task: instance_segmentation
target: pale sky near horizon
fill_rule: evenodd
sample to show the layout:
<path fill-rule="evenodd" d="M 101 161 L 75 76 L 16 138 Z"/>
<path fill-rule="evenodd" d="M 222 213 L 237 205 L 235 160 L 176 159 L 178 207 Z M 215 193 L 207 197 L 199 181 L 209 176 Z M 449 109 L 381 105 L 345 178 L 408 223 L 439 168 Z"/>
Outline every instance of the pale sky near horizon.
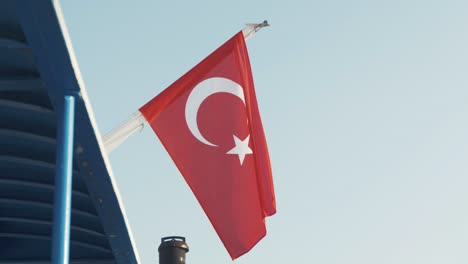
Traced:
<path fill-rule="evenodd" d="M 267 219 L 268 235 L 251 251 L 234 262 L 240 264 L 263 263 L 378 264 L 457 264 L 468 263 L 468 48 L 468 1 L 430 1 L 415 0 L 379 1 L 363 0 L 299 1 L 120 1 L 62 0 L 61 5 L 78 62 L 100 130 L 104 135 L 242 28 L 244 23 L 259 22 L 268 19 L 272 26 L 262 30 L 248 41 L 248 45 L 258 100 L 270 151 L 278 208 L 277 214 Z M 157 249 L 161 237 L 169 235 L 186 236 L 190 248 L 186 264 L 209 263 L 232 263 L 229 256 L 190 190 L 152 130 L 147 125 L 142 132 L 132 137 L 109 156 L 142 263 L 157 263 Z"/>

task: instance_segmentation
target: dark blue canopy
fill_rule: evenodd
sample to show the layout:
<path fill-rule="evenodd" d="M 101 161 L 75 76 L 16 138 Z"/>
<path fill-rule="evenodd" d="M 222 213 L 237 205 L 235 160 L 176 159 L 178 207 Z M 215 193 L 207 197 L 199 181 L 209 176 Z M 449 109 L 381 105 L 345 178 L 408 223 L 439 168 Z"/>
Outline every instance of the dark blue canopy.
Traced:
<path fill-rule="evenodd" d="M 100 135 L 96 127 L 91 108 L 86 95 L 59 7 L 56 2 L 49 0 L 1 0 L 0 5 L 0 263 L 50 263 L 51 255 L 51 241 L 55 165 L 57 115 L 61 110 L 60 101 L 65 93 L 72 91 L 77 93 L 75 124 L 75 145 L 73 183 L 71 228 L 70 263 L 137 263 L 137 259 L 116 188 Z"/>

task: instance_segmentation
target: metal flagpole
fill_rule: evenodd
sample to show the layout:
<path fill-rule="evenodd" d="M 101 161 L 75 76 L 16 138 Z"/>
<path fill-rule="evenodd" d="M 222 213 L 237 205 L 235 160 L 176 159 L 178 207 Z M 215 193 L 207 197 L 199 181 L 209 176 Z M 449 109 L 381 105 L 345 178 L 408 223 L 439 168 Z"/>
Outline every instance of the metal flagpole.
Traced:
<path fill-rule="evenodd" d="M 140 131 L 144 128 L 145 119 L 139 111 L 137 111 L 128 119 L 122 123 L 117 127 L 104 136 L 104 143 L 107 153 L 109 153 L 115 149 L 127 139 L 136 132 Z M 247 40 L 262 28 L 269 26 L 269 25 L 266 19 L 261 23 L 251 23 L 247 24 L 242 31 L 244 36 L 245 40 Z"/>
<path fill-rule="evenodd" d="M 52 264 L 65 264 L 69 263 L 70 228 L 71 210 L 72 186 L 73 149 L 75 106 L 75 97 L 72 95 L 66 95 L 64 98 L 62 115 L 58 119 L 57 131 L 58 135 L 56 161 L 55 187 L 54 200 L 52 255 Z"/>

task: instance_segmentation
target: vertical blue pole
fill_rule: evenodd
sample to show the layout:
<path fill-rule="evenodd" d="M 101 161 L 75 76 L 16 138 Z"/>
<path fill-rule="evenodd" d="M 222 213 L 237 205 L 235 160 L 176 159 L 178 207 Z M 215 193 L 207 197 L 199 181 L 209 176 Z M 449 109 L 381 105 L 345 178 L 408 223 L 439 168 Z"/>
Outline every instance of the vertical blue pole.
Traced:
<path fill-rule="evenodd" d="M 52 264 L 65 264 L 69 263 L 69 256 L 71 208 L 73 152 L 74 123 L 75 101 L 75 97 L 71 95 L 64 96 L 63 110 L 58 119 L 56 165 L 55 186 L 53 219 Z"/>

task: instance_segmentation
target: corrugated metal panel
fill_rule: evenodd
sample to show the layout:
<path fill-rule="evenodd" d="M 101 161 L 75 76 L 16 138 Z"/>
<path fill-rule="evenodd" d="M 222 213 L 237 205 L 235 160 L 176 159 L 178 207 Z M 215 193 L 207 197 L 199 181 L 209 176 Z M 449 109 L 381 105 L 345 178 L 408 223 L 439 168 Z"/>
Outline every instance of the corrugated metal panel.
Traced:
<path fill-rule="evenodd" d="M 73 53 L 67 45 L 67 37 L 60 19 L 61 14 L 56 3 L 46 0 L 18 1 L 9 0 L 0 2 L 0 263 L 50 263 L 52 219 L 55 167 L 56 131 L 56 113 L 61 110 L 55 100 L 68 91 L 75 91 L 82 96 L 77 102 L 75 144 L 77 149 L 74 162 L 70 255 L 73 263 L 136 263 L 137 259 L 112 177 L 108 162 L 100 147 L 100 137 L 95 128 L 93 117 L 84 89 L 80 83 L 79 73 L 73 63 Z"/>

